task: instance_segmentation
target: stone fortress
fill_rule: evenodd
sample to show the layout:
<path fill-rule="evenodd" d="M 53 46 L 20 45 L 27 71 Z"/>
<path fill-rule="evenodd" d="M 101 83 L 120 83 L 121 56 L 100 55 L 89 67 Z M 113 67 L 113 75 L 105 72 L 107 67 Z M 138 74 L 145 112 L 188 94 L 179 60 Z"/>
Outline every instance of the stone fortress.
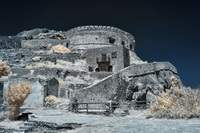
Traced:
<path fill-rule="evenodd" d="M 7 63 L 11 68 L 11 74 L 0 79 L 0 102 L 3 103 L 3 91 L 7 88 L 9 83 L 13 81 L 20 81 L 25 80 L 30 82 L 33 88 L 31 93 L 24 103 L 24 106 L 31 107 L 43 106 L 45 97 L 49 95 L 54 95 L 57 97 L 65 99 L 77 98 L 79 102 L 104 102 L 110 100 L 120 101 L 133 100 L 146 100 L 148 97 L 148 92 L 152 92 L 153 94 L 157 94 L 162 90 L 166 91 L 172 89 L 172 77 L 178 80 L 178 85 L 182 85 L 176 69 L 173 65 L 168 62 L 158 62 L 148 63 L 143 61 L 136 55 L 135 46 L 135 38 L 130 34 L 117 28 L 108 26 L 80 26 L 67 31 L 57 31 L 45 29 L 35 29 L 28 31 L 24 31 L 14 36 L 0 36 L 0 59 L 7 62 Z M 59 43 L 69 50 L 65 52 L 51 50 L 52 47 L 58 45 Z"/>

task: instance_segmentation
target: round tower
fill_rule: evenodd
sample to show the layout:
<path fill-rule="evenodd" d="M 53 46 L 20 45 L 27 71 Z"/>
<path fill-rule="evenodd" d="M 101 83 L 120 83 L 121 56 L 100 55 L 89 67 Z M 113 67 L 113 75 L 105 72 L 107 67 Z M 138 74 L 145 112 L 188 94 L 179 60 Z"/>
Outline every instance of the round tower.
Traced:
<path fill-rule="evenodd" d="M 70 46 L 73 49 L 87 49 L 96 48 L 107 47 L 117 45 L 124 45 L 125 47 L 133 52 L 135 52 L 135 40 L 133 36 L 129 33 L 117 28 L 108 26 L 80 26 L 67 31 L 66 36 L 67 34 L 67 39 L 69 40 Z"/>

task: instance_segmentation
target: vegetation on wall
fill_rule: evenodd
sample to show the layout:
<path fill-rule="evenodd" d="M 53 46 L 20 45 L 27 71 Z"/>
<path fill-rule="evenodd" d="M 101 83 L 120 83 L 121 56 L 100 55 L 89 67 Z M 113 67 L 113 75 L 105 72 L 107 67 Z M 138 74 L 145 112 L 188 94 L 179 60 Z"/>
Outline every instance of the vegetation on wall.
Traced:
<path fill-rule="evenodd" d="M 17 116 L 20 112 L 20 108 L 23 104 L 25 100 L 28 96 L 30 93 L 32 89 L 32 88 L 29 82 L 23 81 L 22 81 L 18 83 L 12 82 L 9 84 L 7 92 L 4 93 L 5 100 L 7 101 L 8 107 L 8 116 L 10 120 L 15 120 Z"/>
<path fill-rule="evenodd" d="M 59 51 L 66 52 L 70 51 L 68 48 L 60 44 L 55 46 L 54 46 L 50 49 L 53 51 Z"/>
<path fill-rule="evenodd" d="M 10 72 L 10 67 L 5 64 L 7 63 L 1 60 L 0 61 L 0 78 L 3 76 L 7 76 Z"/>
<path fill-rule="evenodd" d="M 175 118 L 173 119 L 180 118 L 191 118 L 200 117 L 200 89 L 194 89 L 182 87 L 178 88 L 176 88 L 171 92 L 164 92 L 159 96 L 154 96 L 155 102 L 155 103 L 151 105 L 149 111 L 146 112 L 147 117 L 166 118 Z"/>

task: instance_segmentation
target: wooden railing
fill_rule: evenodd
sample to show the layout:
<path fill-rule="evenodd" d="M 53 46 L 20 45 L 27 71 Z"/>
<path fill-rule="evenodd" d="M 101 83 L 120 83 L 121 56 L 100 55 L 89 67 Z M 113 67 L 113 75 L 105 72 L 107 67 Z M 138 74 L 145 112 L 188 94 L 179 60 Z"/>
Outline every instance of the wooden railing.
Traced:
<path fill-rule="evenodd" d="M 117 103 L 113 103 L 111 100 L 111 102 L 107 102 L 105 103 L 101 102 L 97 103 L 74 103 L 72 106 L 76 108 L 73 108 L 73 112 L 78 113 L 88 113 L 86 114 L 91 113 L 103 113 L 108 115 L 113 112 L 114 108 L 115 108 L 119 107 L 115 104 Z"/>
<path fill-rule="evenodd" d="M 74 103 L 73 106 L 75 107 L 72 112 L 79 113 L 103 113 L 109 115 L 112 113 L 113 113 L 114 110 L 120 106 L 116 104 L 118 103 L 116 103 L 111 101 L 112 102 L 105 102 L 107 103 L 102 102 L 96 103 Z M 134 101 L 134 102 L 131 106 L 135 109 L 141 109 L 148 108 L 150 104 L 150 101 Z"/>

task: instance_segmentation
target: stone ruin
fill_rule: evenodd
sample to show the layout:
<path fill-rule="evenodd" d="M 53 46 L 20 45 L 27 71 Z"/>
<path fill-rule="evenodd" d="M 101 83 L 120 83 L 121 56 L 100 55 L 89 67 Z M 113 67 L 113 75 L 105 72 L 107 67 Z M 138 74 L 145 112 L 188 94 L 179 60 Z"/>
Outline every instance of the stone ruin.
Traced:
<path fill-rule="evenodd" d="M 178 85 L 182 85 L 176 69 L 173 65 L 168 62 L 156 62 L 150 63 L 143 61 L 136 55 L 135 46 L 135 38 L 130 34 L 117 28 L 108 26 L 80 26 L 67 31 L 57 31 L 46 29 L 35 29 L 28 31 L 24 31 L 14 36 L 0 36 L 0 59 L 7 62 L 7 63 L 11 68 L 11 72 L 8 76 L 0 78 L 0 102 L 3 103 L 3 90 L 7 88 L 9 83 L 13 81 L 29 81 L 33 88 L 31 93 L 24 103 L 24 107 L 35 107 L 44 105 L 44 100 L 49 94 L 64 99 L 77 98 L 79 102 L 105 102 L 109 100 L 121 101 L 142 100 L 148 100 L 148 91 L 156 95 L 163 91 L 170 90 L 172 84 L 170 78 L 175 77 L 178 82 Z M 51 50 L 52 47 L 60 44 L 70 50 L 65 52 L 61 51 Z"/>

